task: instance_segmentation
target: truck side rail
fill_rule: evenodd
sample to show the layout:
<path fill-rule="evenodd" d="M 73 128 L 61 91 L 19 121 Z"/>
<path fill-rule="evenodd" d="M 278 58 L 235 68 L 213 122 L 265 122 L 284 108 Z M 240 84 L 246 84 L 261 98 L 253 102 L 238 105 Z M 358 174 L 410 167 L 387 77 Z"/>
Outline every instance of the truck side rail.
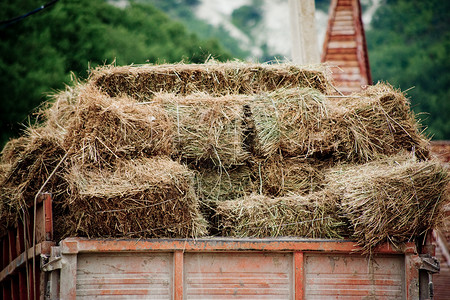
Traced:
<path fill-rule="evenodd" d="M 420 260 L 413 243 L 407 243 L 399 250 L 386 243 L 374 250 L 372 258 L 362 254 L 362 248 L 356 245 L 354 241 L 342 240 L 284 238 L 271 238 L 263 239 L 241 238 L 172 239 L 157 239 L 129 240 L 105 239 L 66 238 L 44 265 L 43 270 L 49 272 L 56 271 L 60 272 L 60 277 L 49 284 L 50 290 L 57 291 L 61 299 L 84 299 L 83 295 L 92 297 L 98 290 L 84 288 L 83 282 L 93 285 L 92 281 L 98 280 L 99 284 L 103 288 L 107 279 L 97 275 L 87 282 L 85 276 L 90 275 L 94 264 L 102 265 L 99 259 L 103 257 L 105 265 L 109 267 L 118 261 L 123 262 L 141 255 L 151 259 L 152 255 L 159 257 L 165 255 L 165 264 L 170 266 L 170 277 L 167 281 L 166 287 L 170 285 L 169 298 L 179 300 L 189 298 L 187 294 L 195 289 L 190 286 L 197 286 L 197 293 L 218 293 L 209 282 L 206 289 L 188 275 L 205 272 L 205 276 L 213 271 L 211 266 L 221 261 L 220 272 L 232 264 L 234 269 L 242 267 L 249 275 L 247 268 L 251 269 L 257 264 L 257 272 L 261 272 L 261 268 L 270 268 L 274 266 L 264 266 L 264 260 L 273 255 L 275 261 L 283 259 L 292 270 L 289 296 L 297 300 L 307 298 L 308 288 L 306 270 L 312 259 L 327 260 L 336 258 L 346 260 L 358 260 L 354 264 L 365 267 L 373 259 L 393 259 L 400 261 L 402 276 L 402 294 L 404 299 L 418 299 L 418 264 Z M 370 285 L 377 281 L 389 285 L 392 280 L 388 278 L 379 278 L 371 283 L 369 279 L 354 279 L 355 284 Z M 221 293 L 232 296 L 239 292 L 250 293 L 259 291 L 240 289 L 239 286 L 227 290 L 221 287 Z M 262 293 L 271 292 L 270 283 L 253 280 L 252 284 L 258 283 Z M 127 289 L 114 288 L 103 291 L 104 295 L 123 294 Z M 144 264 L 132 267 L 135 269 L 144 268 Z M 147 272 L 156 266 L 156 264 L 149 269 L 145 266 Z M 114 278 L 116 287 L 119 279 Z M 150 291 L 141 290 L 143 295 Z M 357 292 L 362 293 L 371 292 L 362 290 Z M 228 282 L 235 279 L 227 278 Z M 242 283 L 242 287 L 247 287 Z"/>

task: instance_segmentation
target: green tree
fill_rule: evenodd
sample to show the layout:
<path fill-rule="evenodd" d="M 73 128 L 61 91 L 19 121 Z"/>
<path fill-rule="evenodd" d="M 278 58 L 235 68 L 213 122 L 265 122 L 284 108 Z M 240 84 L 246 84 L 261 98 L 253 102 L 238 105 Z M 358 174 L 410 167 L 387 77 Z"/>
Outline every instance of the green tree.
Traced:
<path fill-rule="evenodd" d="M 0 29 L 0 94 L 2 106 L 0 113 L 0 147 L 12 136 L 18 135 L 31 111 L 45 100 L 45 95 L 55 89 L 62 89 L 65 82 L 70 81 L 70 72 L 74 72 L 79 78 L 87 78 L 87 67 L 114 62 L 120 65 L 165 62 L 177 62 L 181 61 L 199 63 L 204 62 L 210 54 L 218 60 L 227 60 L 231 58 L 230 54 L 224 51 L 216 40 L 201 40 L 194 34 L 189 33 L 183 25 L 173 21 L 159 10 L 150 5 L 133 3 L 124 10 L 112 6 L 101 0 L 66 0 L 58 2 L 51 7 L 9 26 Z M 43 4 L 41 0 L 3 0 L 0 5 L 0 20 L 6 20 L 32 10 Z"/>
<path fill-rule="evenodd" d="M 237 40 L 230 36 L 229 32 L 221 26 L 215 27 L 202 20 L 197 18 L 194 12 L 195 6 L 199 4 L 199 0 L 137 0 L 141 3 L 150 3 L 165 12 L 172 18 L 181 22 L 191 31 L 196 33 L 199 37 L 209 39 L 219 40 L 221 45 L 232 54 L 234 58 L 243 59 L 249 56 L 251 52 L 241 49 L 239 42 Z"/>
<path fill-rule="evenodd" d="M 449 72 L 450 64 L 448 57 L 450 50 L 450 33 L 448 25 L 450 9 L 450 2 L 435 0 L 424 1 L 414 0 L 390 0 L 380 7 L 372 20 L 371 29 L 367 31 L 367 38 L 372 72 L 374 81 L 384 80 L 404 90 L 408 89 L 408 94 L 411 98 L 412 107 L 417 113 L 422 112 L 427 113 L 420 115 L 424 124 L 428 127 L 427 132 L 435 139 L 450 139 L 450 76 Z"/>

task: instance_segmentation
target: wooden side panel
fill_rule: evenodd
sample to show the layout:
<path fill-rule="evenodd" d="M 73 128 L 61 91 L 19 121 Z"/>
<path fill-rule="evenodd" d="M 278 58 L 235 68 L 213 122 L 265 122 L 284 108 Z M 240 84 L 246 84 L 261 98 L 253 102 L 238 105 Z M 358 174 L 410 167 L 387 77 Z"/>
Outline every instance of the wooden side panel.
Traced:
<path fill-rule="evenodd" d="M 143 299 L 172 299 L 173 257 L 173 253 L 115 253 L 107 254 L 96 253 L 92 254 L 79 254 L 77 261 L 77 268 L 76 299 L 83 299 L 102 298 L 105 299 Z"/>
<path fill-rule="evenodd" d="M 292 253 L 287 254 L 275 253 L 185 253 L 184 284 L 185 299 L 294 299 L 294 294 L 293 288 L 294 284 L 293 259 Z"/>
<path fill-rule="evenodd" d="M 405 279 L 404 256 L 390 257 L 378 257 L 370 259 L 361 256 L 343 255 L 313 255 L 306 255 L 305 264 L 305 295 L 306 299 L 324 299 L 328 297 L 333 297 L 333 299 L 360 299 L 364 297 L 371 297 L 375 299 L 404 299 L 406 296 L 404 283 Z"/>

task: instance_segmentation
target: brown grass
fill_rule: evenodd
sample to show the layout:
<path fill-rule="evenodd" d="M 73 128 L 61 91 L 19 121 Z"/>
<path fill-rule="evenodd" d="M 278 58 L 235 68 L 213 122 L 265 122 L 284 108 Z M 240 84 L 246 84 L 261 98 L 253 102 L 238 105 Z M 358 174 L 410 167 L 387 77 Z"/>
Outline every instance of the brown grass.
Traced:
<path fill-rule="evenodd" d="M 403 94 L 384 84 L 379 84 L 360 94 L 356 94 L 337 101 L 331 101 L 317 91 L 309 89 L 300 89 L 280 90 L 255 99 L 250 105 L 248 114 L 253 118 L 255 126 L 254 148 L 256 155 L 267 157 L 281 153 L 284 157 L 312 157 L 322 159 L 333 158 L 337 160 L 351 161 L 360 163 L 376 159 L 381 156 L 392 155 L 405 150 L 413 152 L 422 159 L 427 159 L 429 155 L 427 147 L 429 141 L 421 134 L 418 124 L 410 110 L 409 102 Z"/>
<path fill-rule="evenodd" d="M 218 203 L 217 212 L 219 220 L 219 229 L 224 236 L 251 237 L 268 237 L 291 236 L 314 238 L 343 238 L 347 233 L 346 221 L 340 217 L 332 194 L 328 195 L 324 193 L 317 193 L 308 197 L 298 196 L 293 196 L 276 198 L 272 198 L 262 195 L 252 195 L 239 199 Z"/>
<path fill-rule="evenodd" d="M 174 65 L 127 67 L 97 69 L 86 84 L 78 83 L 53 97 L 51 103 L 43 106 L 38 114 L 39 124 L 29 127 L 23 137 L 10 141 L 2 152 L 0 163 L 0 230 L 12 225 L 21 217 L 22 209 L 32 202 L 39 190 L 53 193 L 56 239 L 74 235 L 92 237 L 197 237 L 206 234 L 206 224 L 200 212 L 206 213 L 212 233 L 234 236 L 274 237 L 286 236 L 339 238 L 351 237 L 368 251 L 386 241 L 396 244 L 414 239 L 439 225 L 442 218 L 442 206 L 448 197 L 448 172 L 428 157 L 428 141 L 420 132 L 420 127 L 410 110 L 408 98 L 388 85 L 379 83 L 363 92 L 330 101 L 331 95 L 322 94 L 326 87 L 322 72 L 301 70 L 289 65 L 258 65 L 234 63 L 224 64 L 210 63 L 203 65 Z"/>
<path fill-rule="evenodd" d="M 361 166 L 347 165 L 334 167 L 327 177 L 327 189 L 340 194 L 342 213 L 350 222 L 352 231 L 352 238 L 356 239 L 358 243 L 366 249 L 370 249 L 383 242 L 389 242 L 397 244 L 413 240 L 417 237 L 438 226 L 442 219 L 442 208 L 444 203 L 449 200 L 448 195 L 445 191 L 450 179 L 448 173 L 438 161 L 418 161 L 412 156 L 399 155 L 372 162 Z"/>
<path fill-rule="evenodd" d="M 65 216 L 56 217 L 56 223 L 57 235 L 63 238 L 67 236 L 110 237 L 196 237 L 204 235 L 206 231 L 206 223 L 199 212 L 198 202 L 192 184 L 192 173 L 185 167 L 169 159 L 153 157 L 120 162 L 114 170 L 89 169 L 73 165 L 65 177 L 70 186 L 70 196 L 60 205 Z"/>
<path fill-rule="evenodd" d="M 173 155 L 179 156 L 183 161 L 198 163 L 207 163 L 221 167 L 229 167 L 235 165 L 242 165 L 249 157 L 250 153 L 244 149 L 243 144 L 242 117 L 242 107 L 244 102 L 247 98 L 243 96 L 234 96 L 213 97 L 206 94 L 196 94 L 184 97 L 178 97 L 171 94 L 160 94 L 155 97 L 154 101 L 155 105 L 161 105 L 169 115 L 172 123 L 175 127 L 173 129 L 175 148 Z"/>
<path fill-rule="evenodd" d="M 205 64 L 147 65 L 118 67 L 107 66 L 98 68 L 91 73 L 90 82 L 112 97 L 127 95 L 141 101 L 148 101 L 153 98 L 155 93 L 166 92 L 184 95 L 200 92 L 204 92 L 216 96 L 230 94 L 252 94 L 264 91 L 272 91 L 279 88 L 302 87 L 311 87 L 323 92 L 327 90 L 327 81 L 323 71 L 303 69 L 293 65 L 285 64 L 278 64 L 268 65 L 237 62 L 221 63 L 210 62 Z"/>
<path fill-rule="evenodd" d="M 71 158 L 75 159 L 83 163 L 91 163 L 101 165 L 111 165 L 116 160 L 158 155 L 170 155 L 173 151 L 172 129 L 173 125 L 166 112 L 158 106 L 146 105 L 140 105 L 130 98 L 111 98 L 88 86 L 81 93 L 73 107 L 74 111 L 69 120 L 64 138 L 64 147 L 72 152 Z"/>
<path fill-rule="evenodd" d="M 330 163 L 313 159 L 293 157 L 281 158 L 277 156 L 263 160 L 255 160 L 254 170 L 255 184 L 259 187 L 257 192 L 276 197 L 283 196 L 287 196 L 291 194 L 304 195 L 313 193 L 321 189 L 324 183 L 324 169 L 328 167 Z"/>
<path fill-rule="evenodd" d="M 0 186 L 0 195 L 2 203 L 2 207 L 0 212 L 2 221 L 5 227 L 13 225 L 17 221 L 21 214 L 22 209 L 33 203 L 36 194 L 48 179 L 48 183 L 44 188 L 43 192 L 51 190 L 56 199 L 66 188 L 63 182 L 59 176 L 49 176 L 61 161 L 65 154 L 64 150 L 57 139 L 49 131 L 44 128 L 36 127 L 30 127 L 24 137 L 11 141 L 7 146 L 8 151 L 3 152 L 3 154 L 9 153 L 7 157 L 12 153 L 15 155 L 8 158 L 2 157 L 2 164 L 5 171 L 1 179 Z"/>

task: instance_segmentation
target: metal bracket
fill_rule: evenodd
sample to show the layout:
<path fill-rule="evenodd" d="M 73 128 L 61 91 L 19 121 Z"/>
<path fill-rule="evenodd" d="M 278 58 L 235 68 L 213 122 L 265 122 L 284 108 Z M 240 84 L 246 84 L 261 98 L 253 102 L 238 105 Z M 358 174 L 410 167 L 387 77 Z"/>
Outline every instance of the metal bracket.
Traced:
<path fill-rule="evenodd" d="M 420 278 L 421 284 L 423 290 L 423 294 L 421 294 L 421 299 L 434 299 L 434 286 L 432 278 L 432 274 L 439 273 L 440 269 L 440 265 L 439 260 L 429 254 L 421 254 L 419 255 L 421 262 L 419 268 L 419 272 L 422 274 Z"/>
<path fill-rule="evenodd" d="M 50 272 L 54 270 L 57 270 L 62 268 L 62 262 L 61 258 L 60 249 L 59 247 L 52 247 L 50 257 L 44 256 L 43 258 L 41 255 L 41 270 L 45 272 Z"/>
<path fill-rule="evenodd" d="M 421 260 L 420 267 L 419 265 L 419 270 L 424 270 L 432 274 L 437 273 L 439 273 L 440 269 L 440 264 L 438 259 L 434 257 L 431 257 L 430 254 L 420 254 L 419 256 Z"/>

